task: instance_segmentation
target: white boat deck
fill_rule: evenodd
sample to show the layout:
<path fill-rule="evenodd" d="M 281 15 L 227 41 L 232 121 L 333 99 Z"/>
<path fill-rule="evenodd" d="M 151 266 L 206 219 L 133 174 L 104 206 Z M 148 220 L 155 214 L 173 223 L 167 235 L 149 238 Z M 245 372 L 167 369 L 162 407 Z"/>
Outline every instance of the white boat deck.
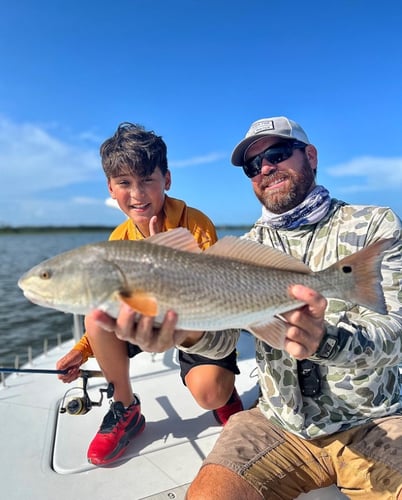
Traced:
<path fill-rule="evenodd" d="M 147 422 L 144 432 L 131 443 L 128 451 L 120 461 L 107 467 L 94 467 L 86 461 L 86 450 L 108 408 L 106 396 L 101 407 L 96 406 L 85 415 L 73 416 L 59 411 L 66 391 L 82 383 L 81 379 L 69 385 L 61 384 L 56 375 L 23 373 L 10 375 L 0 389 L 0 434 L 1 444 L 0 461 L 2 498 L 9 500 L 38 500 L 51 499 L 64 500 L 91 498 L 99 500 L 184 499 L 187 487 L 196 474 L 203 459 L 212 447 L 221 429 L 215 421 L 211 412 L 201 409 L 181 382 L 175 350 L 162 354 L 141 353 L 130 363 L 133 389 L 141 398 L 142 410 Z M 252 406 L 257 396 L 253 337 L 243 333 L 238 346 L 240 374 L 237 378 L 236 385 L 245 407 Z M 38 358 L 26 368 L 54 369 L 56 361 L 73 346 L 72 340 Z M 331 500 L 344 497 L 333 487 L 301 495 L 298 500 Z M 98 401 L 100 397 L 99 388 L 106 388 L 104 378 L 90 378 L 88 386 L 91 400 Z M 97 365 L 86 363 L 86 369 L 97 369 Z M 68 395 L 83 395 L 77 388 Z"/>

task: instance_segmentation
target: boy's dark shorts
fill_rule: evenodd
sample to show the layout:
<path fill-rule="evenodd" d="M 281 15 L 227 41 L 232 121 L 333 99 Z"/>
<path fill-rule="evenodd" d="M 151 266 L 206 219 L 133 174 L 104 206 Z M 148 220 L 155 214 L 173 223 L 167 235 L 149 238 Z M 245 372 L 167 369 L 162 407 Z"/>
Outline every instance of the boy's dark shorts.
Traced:
<path fill-rule="evenodd" d="M 236 374 L 240 373 L 237 363 L 237 353 L 235 348 L 229 355 L 221 359 L 212 359 L 199 355 L 186 353 L 179 350 L 179 359 L 181 371 L 180 370 L 180 375 L 184 384 L 185 384 L 185 378 L 188 373 L 193 367 L 203 365 L 216 365 L 224 368 Z M 143 351 L 136 345 L 127 342 L 127 349 L 128 357 L 132 358 Z"/>
<path fill-rule="evenodd" d="M 131 343 L 127 342 L 127 349 L 128 357 L 131 358 L 142 352 L 143 352 L 140 347 Z"/>
<path fill-rule="evenodd" d="M 236 374 L 241 373 L 237 365 L 237 352 L 235 348 L 229 355 L 221 359 L 211 359 L 200 355 L 194 354 L 190 354 L 179 350 L 179 359 L 181 370 L 180 375 L 185 386 L 185 378 L 188 373 L 193 367 L 203 365 L 214 365 L 222 367 Z"/>

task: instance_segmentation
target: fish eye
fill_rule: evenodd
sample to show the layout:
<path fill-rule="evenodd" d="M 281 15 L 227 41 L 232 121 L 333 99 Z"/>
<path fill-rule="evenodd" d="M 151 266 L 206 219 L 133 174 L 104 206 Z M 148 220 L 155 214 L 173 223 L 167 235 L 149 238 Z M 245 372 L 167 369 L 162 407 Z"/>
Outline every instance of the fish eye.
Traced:
<path fill-rule="evenodd" d="M 51 278 L 51 274 L 52 274 L 50 270 L 42 270 L 40 273 L 40 278 L 43 280 L 47 280 Z"/>

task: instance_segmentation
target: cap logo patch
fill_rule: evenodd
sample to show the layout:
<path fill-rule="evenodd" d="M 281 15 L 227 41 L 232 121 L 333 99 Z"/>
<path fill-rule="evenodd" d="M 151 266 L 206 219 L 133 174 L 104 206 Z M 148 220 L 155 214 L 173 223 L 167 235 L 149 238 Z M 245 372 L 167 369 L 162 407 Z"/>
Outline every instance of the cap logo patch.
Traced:
<path fill-rule="evenodd" d="M 258 133 L 262 131 L 273 130 L 275 129 L 274 122 L 273 120 L 266 120 L 268 121 L 264 121 L 257 124 L 256 125 L 254 129 L 254 133 Z"/>

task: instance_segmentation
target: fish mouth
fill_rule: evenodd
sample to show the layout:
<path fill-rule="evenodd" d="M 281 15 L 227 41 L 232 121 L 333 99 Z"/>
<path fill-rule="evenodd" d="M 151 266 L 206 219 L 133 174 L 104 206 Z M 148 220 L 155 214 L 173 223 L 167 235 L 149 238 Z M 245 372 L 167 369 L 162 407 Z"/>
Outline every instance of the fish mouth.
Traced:
<path fill-rule="evenodd" d="M 25 298 L 29 300 L 31 303 L 42 307 L 59 310 L 59 311 L 64 312 L 69 312 L 73 314 L 86 314 L 79 309 L 75 308 L 70 308 L 66 311 L 63 306 L 63 304 L 58 301 L 54 301 L 53 298 L 47 298 L 41 295 L 39 295 L 29 291 L 23 291 Z"/>
<path fill-rule="evenodd" d="M 26 298 L 31 302 L 35 304 L 40 306 L 49 307 L 49 304 L 46 300 L 39 296 L 29 291 L 25 290 L 23 290 L 23 293 Z"/>

